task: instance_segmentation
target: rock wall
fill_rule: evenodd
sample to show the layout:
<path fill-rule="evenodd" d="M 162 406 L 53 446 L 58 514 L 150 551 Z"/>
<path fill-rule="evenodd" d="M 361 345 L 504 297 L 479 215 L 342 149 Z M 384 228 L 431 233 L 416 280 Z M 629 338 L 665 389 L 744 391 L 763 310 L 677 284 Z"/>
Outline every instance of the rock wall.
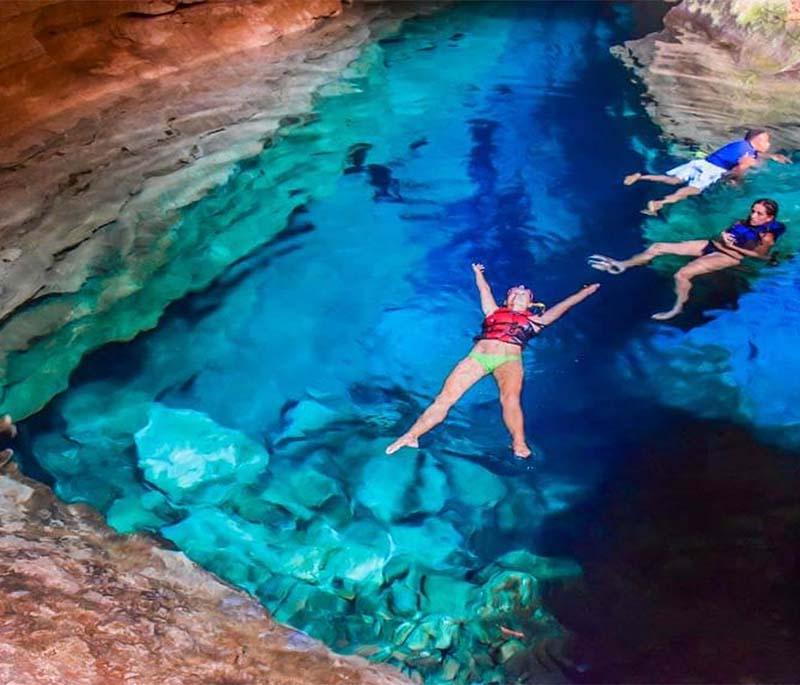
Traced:
<path fill-rule="evenodd" d="M 113 533 L 90 508 L 66 505 L 56 500 L 48 488 L 22 476 L 11 465 L 0 478 L 0 616 L 4 635 L 0 645 L 0 682 L 22 685 L 111 685 L 134 682 L 138 685 L 184 685 L 191 683 L 302 685 L 353 684 L 400 685 L 411 682 L 389 667 L 370 664 L 359 657 L 339 657 L 308 635 L 273 622 L 255 599 L 224 584 L 189 561 L 183 554 L 163 549 L 150 539 L 138 536 L 124 538 Z"/>
<path fill-rule="evenodd" d="M 26 0 L 0 4 L 0 87 L 4 125 L 0 135 L 1 162 L 10 163 L 26 149 L 37 145 L 53 116 L 79 117 L 81 108 L 102 98 L 120 94 L 144 81 L 149 81 L 248 49 L 266 46 L 281 38 L 311 27 L 319 20 L 342 12 L 342 0 L 246 0 L 234 3 L 217 0 L 118 0 L 111 2 L 92 0 Z"/>
<path fill-rule="evenodd" d="M 665 15 L 663 31 L 624 44 L 615 51 L 636 73 L 647 89 L 648 107 L 655 122 L 671 137 L 680 141 L 709 148 L 738 135 L 750 125 L 772 129 L 777 146 L 800 148 L 800 125 L 797 121 L 797 103 L 800 96 L 800 4 L 793 0 L 684 0 Z"/>
<path fill-rule="evenodd" d="M 5 211 L 0 219 L 0 396 L 3 407 L 23 414 L 7 402 L 7 361 L 68 324 L 90 329 L 93 314 L 138 291 L 153 272 L 170 262 L 168 227 L 182 208 L 227 179 L 238 160 L 257 154 L 283 126 L 301 123 L 315 90 L 337 76 L 375 34 L 418 8 L 346 7 L 340 0 L 140 1 L 27 0 L 0 4 L 0 200 Z M 113 534 L 90 509 L 60 504 L 47 488 L 16 473 L 0 477 L 0 611 L 5 629 L 1 644 L 0 683 L 277 683 L 408 683 L 392 669 L 372 666 L 360 659 L 337 657 L 315 640 L 272 621 L 258 602 L 204 572 L 180 555 L 139 536 L 125 539 Z M 90 307 L 59 297 L 85 291 L 95 278 L 118 273 L 112 286 L 97 291 Z M 128 335 L 156 322 L 158 311 L 148 321 L 134 321 Z M 72 339 L 76 362 L 83 350 L 77 328 Z M 31 381 L 33 370 L 20 369 L 19 382 Z M 68 364 L 56 372 L 65 381 Z M 116 339 L 110 330 L 100 338 Z"/>
<path fill-rule="evenodd" d="M 426 7 L 419 3 L 344 5 L 338 0 L 217 2 L 41 2 L 1 3 L 0 110 L 4 123 L 0 136 L 0 293 L 0 404 L 20 417 L 36 410 L 59 389 L 85 350 L 111 340 L 128 338 L 155 323 L 161 308 L 187 291 L 182 287 L 174 290 L 140 319 L 97 337 L 96 313 L 110 311 L 120 299 L 134 297 L 170 259 L 168 230 L 185 207 L 228 179 L 238 161 L 258 154 L 283 127 L 301 124 L 318 89 L 335 79 L 376 35 Z M 8 371 L 9 359 L 27 352 L 32 344 L 69 325 L 73 326 L 67 360 L 51 358 L 50 378 L 34 380 L 43 391 L 20 402 L 8 395 L 8 387 L 31 382 L 31 368 L 42 370 L 39 361 L 24 370 Z M 190 287 L 202 287 L 218 273 L 209 267 Z M 78 302 L 58 296 L 90 291 L 91 299 Z M 231 262 L 255 246 L 244 246 Z"/>

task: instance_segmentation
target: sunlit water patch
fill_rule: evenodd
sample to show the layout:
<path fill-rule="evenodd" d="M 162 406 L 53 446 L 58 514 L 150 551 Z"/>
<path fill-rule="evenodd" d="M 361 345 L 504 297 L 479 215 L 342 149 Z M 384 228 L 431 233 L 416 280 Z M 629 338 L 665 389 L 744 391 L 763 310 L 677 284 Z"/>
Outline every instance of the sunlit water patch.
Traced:
<path fill-rule="evenodd" d="M 233 174 L 228 184 L 184 213 L 171 237 L 192 236 L 193 249 L 154 276 L 154 295 L 131 302 L 127 313 L 158 318 L 162 288 L 215 279 L 207 289 L 171 305 L 154 330 L 126 344 L 109 345 L 84 360 L 64 393 L 27 424 L 35 463 L 51 476 L 61 498 L 96 505 L 119 531 L 156 531 L 206 567 L 258 596 L 277 617 L 337 648 L 393 663 L 432 682 L 506 682 L 522 673 L 552 680 L 564 630 L 542 604 L 546 586 L 574 578 L 581 572 L 573 561 L 542 556 L 534 540 L 542 520 L 577 503 L 629 446 L 665 426 L 662 387 L 632 376 L 629 361 L 647 344 L 670 356 L 674 329 L 654 327 L 647 318 L 669 287 L 657 272 L 642 269 L 614 282 L 535 341 L 526 361 L 525 411 L 536 459 L 529 464 L 513 460 L 490 379 L 472 390 L 418 451 L 385 457 L 382 450 L 434 396 L 448 370 L 467 350 L 482 318 L 468 263 L 482 260 L 498 295 L 510 284 L 528 282 L 545 302 L 557 300 L 598 276 L 584 265 L 589 253 L 626 254 L 641 249 L 641 190 L 624 190 L 618 180 L 645 162 L 667 162 L 624 69 L 609 56 L 608 46 L 630 36 L 630 8 L 591 3 L 469 3 L 406 25 L 400 33 L 369 48 L 341 80 L 321 93 L 314 113 Z M 20 369 L 16 393 L 29 392 Z"/>

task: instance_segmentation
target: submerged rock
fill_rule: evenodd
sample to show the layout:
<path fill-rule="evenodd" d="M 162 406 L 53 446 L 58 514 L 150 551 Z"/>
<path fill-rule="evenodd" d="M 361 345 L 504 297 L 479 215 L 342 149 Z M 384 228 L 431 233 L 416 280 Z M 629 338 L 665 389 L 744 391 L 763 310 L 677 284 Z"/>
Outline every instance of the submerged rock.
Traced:
<path fill-rule="evenodd" d="M 431 569 L 446 569 L 457 565 L 458 557 L 461 553 L 463 537 L 455 527 L 450 523 L 437 518 L 425 518 L 423 525 L 396 525 L 391 527 L 390 534 L 397 553 L 409 555 L 419 567 Z"/>
<path fill-rule="evenodd" d="M 106 513 L 106 519 L 109 525 L 121 533 L 131 533 L 146 530 L 155 532 L 174 518 L 174 510 L 164 495 L 158 491 L 138 489 L 134 488 L 132 492 L 128 491 L 125 496 L 114 501 Z"/>
<path fill-rule="evenodd" d="M 363 465 L 362 480 L 356 491 L 356 496 L 359 502 L 368 508 L 378 518 L 385 521 L 394 520 L 402 516 L 405 511 L 405 501 L 408 490 L 412 487 L 416 474 L 416 468 L 415 459 L 387 459 L 384 455 L 380 454 Z"/>
<path fill-rule="evenodd" d="M 166 493 L 174 503 L 189 502 L 217 505 L 226 499 L 234 488 L 254 482 L 266 469 L 269 457 L 265 449 L 237 431 L 224 428 L 202 413 L 186 409 L 176 410 L 157 404 L 150 409 L 148 424 L 135 435 L 140 464 L 148 481 Z"/>
<path fill-rule="evenodd" d="M 482 466 L 466 459 L 451 459 L 448 463 L 448 475 L 458 498 L 467 505 L 477 508 L 492 507 L 505 496 L 507 489 L 501 478 Z"/>
<path fill-rule="evenodd" d="M 449 495 L 446 476 L 437 462 L 425 454 L 419 454 L 409 458 L 388 459 L 381 454 L 368 461 L 363 467 L 362 480 L 357 491 L 357 498 L 364 505 L 378 518 L 385 521 L 397 521 L 420 514 L 431 514 L 439 512 L 443 507 Z"/>
<path fill-rule="evenodd" d="M 286 424 L 285 428 L 277 440 L 292 438 L 302 438 L 313 432 L 322 430 L 329 424 L 341 417 L 340 413 L 313 399 L 304 399 L 289 410 L 284 417 Z"/>
<path fill-rule="evenodd" d="M 421 605 L 422 609 L 425 613 L 438 614 L 444 614 L 462 619 L 468 619 L 473 613 L 472 607 L 479 586 L 444 574 L 426 574 L 423 579 Z"/>
<path fill-rule="evenodd" d="M 580 577 L 582 572 L 580 566 L 572 560 L 537 556 L 526 550 L 519 549 L 509 552 L 500 557 L 480 574 L 479 578 L 486 579 L 497 569 L 520 571 L 534 576 L 537 580 L 546 581 Z"/>

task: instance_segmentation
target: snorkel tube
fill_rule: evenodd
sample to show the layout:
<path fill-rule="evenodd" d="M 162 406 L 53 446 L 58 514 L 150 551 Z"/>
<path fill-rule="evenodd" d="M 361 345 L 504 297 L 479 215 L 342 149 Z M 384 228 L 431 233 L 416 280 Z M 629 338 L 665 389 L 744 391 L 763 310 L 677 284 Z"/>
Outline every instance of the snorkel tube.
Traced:
<path fill-rule="evenodd" d="M 540 316 L 545 312 L 547 308 L 546 304 L 539 302 L 532 302 L 530 309 L 535 315 Z"/>

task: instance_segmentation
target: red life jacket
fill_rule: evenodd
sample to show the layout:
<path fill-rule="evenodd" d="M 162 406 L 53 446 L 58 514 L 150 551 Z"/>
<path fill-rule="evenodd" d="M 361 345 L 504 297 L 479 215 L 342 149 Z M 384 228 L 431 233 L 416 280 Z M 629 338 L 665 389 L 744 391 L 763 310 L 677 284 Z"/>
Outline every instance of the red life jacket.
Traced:
<path fill-rule="evenodd" d="M 481 334 L 475 339 L 497 340 L 524 347 L 531 338 L 540 332 L 545 325 L 532 321 L 530 313 L 514 311 L 506 307 L 500 307 L 484 319 Z"/>

